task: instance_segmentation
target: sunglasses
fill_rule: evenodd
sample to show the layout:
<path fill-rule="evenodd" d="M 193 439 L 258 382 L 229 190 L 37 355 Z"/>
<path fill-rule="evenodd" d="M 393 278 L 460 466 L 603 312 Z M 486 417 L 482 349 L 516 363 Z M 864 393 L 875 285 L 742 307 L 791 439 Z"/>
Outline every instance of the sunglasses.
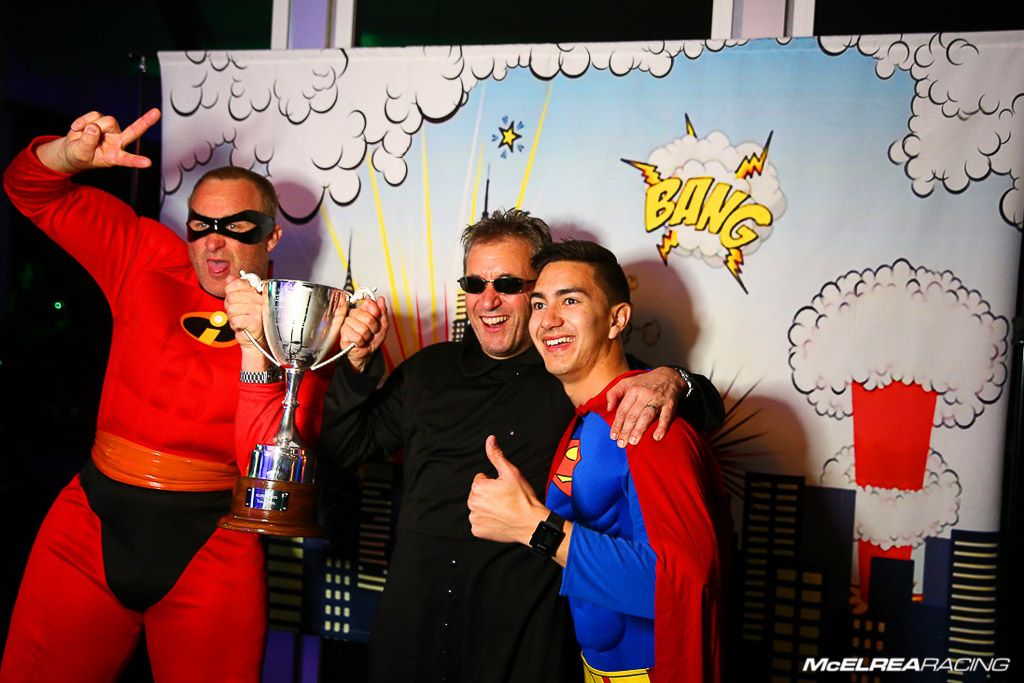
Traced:
<path fill-rule="evenodd" d="M 465 293 L 472 294 L 478 294 L 483 293 L 488 283 L 492 284 L 495 291 L 502 294 L 516 294 L 521 293 L 526 285 L 536 282 L 535 278 L 528 280 L 521 278 L 510 276 L 504 276 L 491 280 L 487 280 L 477 276 L 465 276 L 458 279 L 458 283 Z"/>

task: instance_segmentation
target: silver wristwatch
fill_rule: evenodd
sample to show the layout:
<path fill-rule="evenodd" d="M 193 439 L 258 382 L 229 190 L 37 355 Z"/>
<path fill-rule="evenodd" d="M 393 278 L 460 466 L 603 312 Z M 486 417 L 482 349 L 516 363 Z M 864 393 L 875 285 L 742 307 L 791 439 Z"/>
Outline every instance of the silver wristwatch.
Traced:
<path fill-rule="evenodd" d="M 677 371 L 679 375 L 686 384 L 686 390 L 683 396 L 683 399 L 689 398 L 694 389 L 694 382 L 689 372 L 678 366 L 669 366 Z"/>
<path fill-rule="evenodd" d="M 283 378 L 283 374 L 280 368 L 275 366 L 263 372 L 245 371 L 240 371 L 240 381 L 243 383 L 256 384 L 266 384 L 280 382 Z"/>

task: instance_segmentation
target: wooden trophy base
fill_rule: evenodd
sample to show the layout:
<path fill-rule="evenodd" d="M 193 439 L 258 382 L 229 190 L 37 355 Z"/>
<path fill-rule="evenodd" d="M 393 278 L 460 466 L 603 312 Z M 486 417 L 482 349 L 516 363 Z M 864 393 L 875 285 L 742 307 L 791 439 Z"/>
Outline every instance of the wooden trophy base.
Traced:
<path fill-rule="evenodd" d="M 318 491 L 316 486 L 304 483 L 268 480 L 242 476 L 238 479 L 234 488 L 231 512 L 220 520 L 219 526 L 223 528 L 267 535 L 297 537 L 322 537 L 322 530 L 317 522 L 317 509 Z"/>

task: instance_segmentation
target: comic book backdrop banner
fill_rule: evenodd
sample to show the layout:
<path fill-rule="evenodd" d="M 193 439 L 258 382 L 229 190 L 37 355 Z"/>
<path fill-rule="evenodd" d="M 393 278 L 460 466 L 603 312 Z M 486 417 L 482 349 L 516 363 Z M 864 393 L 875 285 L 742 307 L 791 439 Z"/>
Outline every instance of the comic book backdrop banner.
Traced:
<path fill-rule="evenodd" d="M 679 363 L 711 376 L 725 395 L 730 419 L 714 440 L 732 491 L 739 552 L 733 568 L 743 598 L 734 620 L 762 669 L 783 676 L 812 654 L 867 652 L 977 656 L 991 651 L 1002 448 L 1006 415 L 1007 351 L 1024 211 L 1024 38 L 1019 32 L 771 40 L 163 54 L 163 221 L 182 231 L 189 192 L 203 171 L 229 162 L 267 175 L 279 189 L 285 237 L 273 255 L 275 275 L 376 288 L 389 299 L 394 319 L 386 356 L 392 366 L 429 344 L 456 336 L 464 322 L 459 231 L 489 210 L 519 207 L 546 219 L 557 236 L 595 239 L 615 251 L 629 276 L 636 305 L 627 348 L 646 361 Z"/>

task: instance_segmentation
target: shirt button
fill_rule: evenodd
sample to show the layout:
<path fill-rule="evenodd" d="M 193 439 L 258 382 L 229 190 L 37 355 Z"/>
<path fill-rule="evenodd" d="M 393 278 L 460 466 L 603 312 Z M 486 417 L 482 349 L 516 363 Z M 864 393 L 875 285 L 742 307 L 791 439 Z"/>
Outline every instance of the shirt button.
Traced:
<path fill-rule="evenodd" d="M 452 565 L 456 565 L 456 559 L 452 559 L 451 562 Z"/>
<path fill-rule="evenodd" d="M 514 436 L 515 435 L 515 431 L 513 430 L 512 429 L 509 433 L 510 436 Z"/>

